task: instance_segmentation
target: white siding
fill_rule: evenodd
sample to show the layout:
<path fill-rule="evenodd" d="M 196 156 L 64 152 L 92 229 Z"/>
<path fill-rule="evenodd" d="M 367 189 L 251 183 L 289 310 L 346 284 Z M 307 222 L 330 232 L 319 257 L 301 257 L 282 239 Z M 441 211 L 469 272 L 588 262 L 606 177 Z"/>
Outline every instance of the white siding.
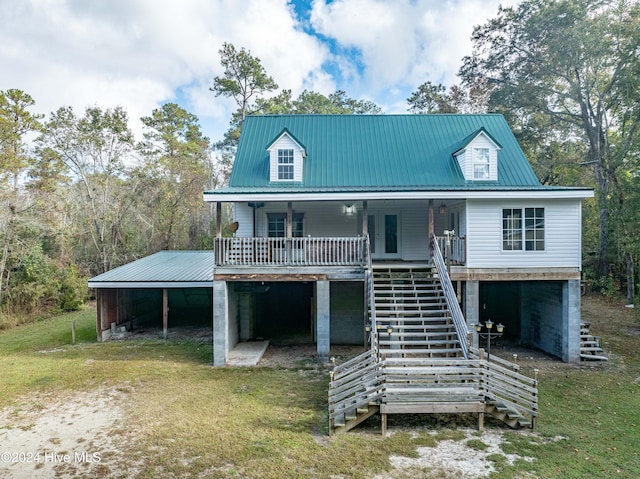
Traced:
<path fill-rule="evenodd" d="M 470 180 L 469 175 L 467 169 L 468 164 L 467 159 L 467 151 L 469 150 L 463 150 L 463 151 L 456 155 L 455 154 L 455 158 L 457 161 L 465 179 L 466 180 Z"/>
<path fill-rule="evenodd" d="M 542 200 L 534 202 L 495 200 L 468 200 L 467 205 L 466 218 L 467 236 L 467 268 L 514 268 L 581 267 L 581 202 L 577 199 L 562 200 Z M 527 207 L 541 207 L 545 209 L 545 251 L 502 251 L 502 208 L 525 208 Z"/>
<path fill-rule="evenodd" d="M 234 203 L 233 217 L 239 224 L 238 230 L 236 232 L 236 237 L 253 237 L 253 209 L 246 203 Z"/>
<path fill-rule="evenodd" d="M 282 180 L 278 180 L 278 149 L 293 149 L 294 153 L 294 179 L 289 181 L 300 182 L 302 181 L 303 161 L 302 151 L 297 143 L 286 134 L 284 134 L 281 138 L 276 141 L 271 147 L 269 151 L 270 159 L 270 181 L 275 182 L 284 181 Z"/>

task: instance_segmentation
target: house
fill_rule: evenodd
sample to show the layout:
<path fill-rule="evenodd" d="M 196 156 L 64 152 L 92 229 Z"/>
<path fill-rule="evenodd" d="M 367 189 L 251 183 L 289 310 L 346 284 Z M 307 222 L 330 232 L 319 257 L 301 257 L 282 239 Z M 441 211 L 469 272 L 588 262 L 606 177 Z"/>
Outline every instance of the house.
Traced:
<path fill-rule="evenodd" d="M 466 347 L 468 330 L 475 348 L 481 341 L 473 325 L 490 321 L 504 324 L 504 335 L 557 356 L 568 362 L 580 360 L 581 201 L 594 195 L 591 189 L 541 185 L 502 115 L 303 115 L 249 116 L 245 121 L 228 187 L 205 192 L 203 200 L 215 204 L 218 220 L 213 281 L 214 365 L 226 365 L 229 351 L 240 341 L 294 333 L 316 343 L 318 356 L 327 359 L 334 344 L 365 344 L 374 336 L 389 357 L 399 350 L 449 356 Z M 223 203 L 232 204 L 237 230 L 232 238 L 222 237 L 221 210 Z M 435 312 L 455 320 L 446 327 L 427 323 Z M 447 301 L 429 298 L 434 287 Z"/>

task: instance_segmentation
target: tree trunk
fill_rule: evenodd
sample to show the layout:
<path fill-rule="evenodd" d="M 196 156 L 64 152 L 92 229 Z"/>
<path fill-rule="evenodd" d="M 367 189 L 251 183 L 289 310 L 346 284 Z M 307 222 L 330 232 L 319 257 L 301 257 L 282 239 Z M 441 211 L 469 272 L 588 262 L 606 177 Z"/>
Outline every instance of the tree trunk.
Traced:
<path fill-rule="evenodd" d="M 625 252 L 626 260 L 627 286 L 627 304 L 632 305 L 634 304 L 635 278 L 634 265 L 633 258 L 630 252 Z"/>

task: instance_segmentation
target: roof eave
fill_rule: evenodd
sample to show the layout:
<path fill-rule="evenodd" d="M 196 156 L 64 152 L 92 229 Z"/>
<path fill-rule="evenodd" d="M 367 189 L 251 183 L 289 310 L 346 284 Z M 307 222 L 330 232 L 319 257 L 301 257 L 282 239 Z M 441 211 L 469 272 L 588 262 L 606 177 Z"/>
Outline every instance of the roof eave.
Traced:
<path fill-rule="evenodd" d="M 550 189 L 539 188 L 521 188 L 517 189 L 461 190 L 444 189 L 440 190 L 436 189 L 414 191 L 410 190 L 396 191 L 354 191 L 332 192 L 233 192 L 224 193 L 205 192 L 203 196 L 205 202 L 218 202 L 283 201 L 338 201 L 377 200 L 434 199 L 503 199 L 507 198 L 520 199 L 529 198 L 586 199 L 594 196 L 594 190 L 586 188 Z"/>

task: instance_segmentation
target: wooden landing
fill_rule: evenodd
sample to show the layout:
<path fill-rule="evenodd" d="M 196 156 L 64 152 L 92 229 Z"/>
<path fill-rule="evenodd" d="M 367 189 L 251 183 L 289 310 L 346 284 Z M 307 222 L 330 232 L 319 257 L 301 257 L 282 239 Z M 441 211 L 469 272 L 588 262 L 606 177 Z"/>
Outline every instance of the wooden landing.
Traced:
<path fill-rule="evenodd" d="M 484 427 L 484 421 L 485 405 L 484 401 L 441 402 L 416 402 L 406 403 L 400 402 L 388 403 L 384 403 L 380 405 L 382 435 L 385 436 L 387 431 L 387 414 L 433 414 L 450 413 L 454 414 L 469 413 L 476 413 L 478 420 L 478 430 L 482 431 Z"/>

